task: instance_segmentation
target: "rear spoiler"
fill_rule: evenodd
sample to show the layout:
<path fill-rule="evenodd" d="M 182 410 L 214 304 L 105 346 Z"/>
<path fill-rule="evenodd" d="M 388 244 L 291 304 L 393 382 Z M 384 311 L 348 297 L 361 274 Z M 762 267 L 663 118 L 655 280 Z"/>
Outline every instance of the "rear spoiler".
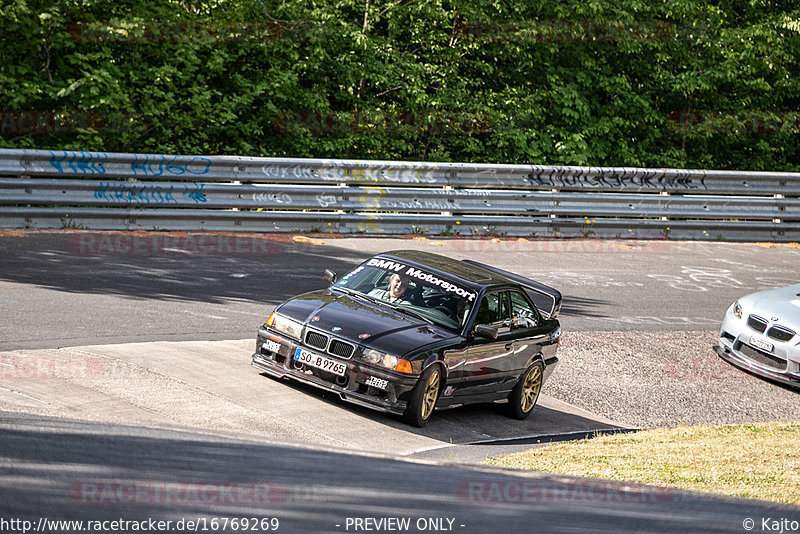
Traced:
<path fill-rule="evenodd" d="M 516 274 L 472 260 L 466 259 L 462 259 L 461 261 L 468 264 L 479 267 L 486 270 L 504 277 L 523 286 L 541 313 L 550 319 L 555 319 L 560 312 L 562 299 L 562 294 L 557 290 L 551 287 Z"/>

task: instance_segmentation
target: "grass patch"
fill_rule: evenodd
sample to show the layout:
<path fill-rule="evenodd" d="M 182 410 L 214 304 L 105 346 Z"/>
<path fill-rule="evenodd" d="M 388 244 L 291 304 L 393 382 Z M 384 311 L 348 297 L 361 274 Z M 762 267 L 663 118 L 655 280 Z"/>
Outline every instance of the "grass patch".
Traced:
<path fill-rule="evenodd" d="M 592 439 L 559 443 L 519 453 L 485 460 L 490 465 L 587 477 L 644 483 L 746 498 L 759 499 L 800 505 L 800 422 L 786 422 L 715 426 L 704 425 L 648 430 L 635 433 L 600 436 Z"/>

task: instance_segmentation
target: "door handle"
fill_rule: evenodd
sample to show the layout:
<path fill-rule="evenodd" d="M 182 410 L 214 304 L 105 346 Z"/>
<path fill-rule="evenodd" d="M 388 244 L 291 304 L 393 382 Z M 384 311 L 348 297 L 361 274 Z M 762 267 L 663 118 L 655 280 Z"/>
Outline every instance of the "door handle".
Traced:
<path fill-rule="evenodd" d="M 505 350 L 513 350 L 514 345 L 513 342 L 512 342 L 505 344 Z"/>

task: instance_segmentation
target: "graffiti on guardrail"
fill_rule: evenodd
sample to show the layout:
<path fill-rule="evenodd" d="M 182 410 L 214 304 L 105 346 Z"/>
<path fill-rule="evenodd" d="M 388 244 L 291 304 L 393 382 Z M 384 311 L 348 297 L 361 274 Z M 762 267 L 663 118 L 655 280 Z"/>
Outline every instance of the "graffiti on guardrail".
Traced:
<path fill-rule="evenodd" d="M 689 190 L 708 190 L 704 176 L 696 173 L 684 173 L 673 170 L 667 171 L 636 169 L 621 169 L 607 170 L 588 168 L 563 168 L 555 171 L 551 168 L 535 168 L 528 178 L 531 185 L 555 188 L 575 187 L 601 189 L 605 188 L 634 187 L 656 190 L 674 189 Z"/>
<path fill-rule="evenodd" d="M 207 158 L 199 156 L 194 156 L 187 162 L 188 157 L 161 155 L 134 154 L 134 160 L 130 165 L 135 175 L 142 174 L 146 176 L 160 176 L 165 174 L 180 175 L 186 174 L 199 175 L 203 175 L 208 173 L 210 168 L 211 160 Z"/>
<path fill-rule="evenodd" d="M 473 190 L 465 189 L 434 189 L 425 192 L 428 193 L 451 197 L 465 196 L 468 197 L 474 196 L 481 197 L 486 197 L 491 196 L 492 193 L 489 191 Z"/>
<path fill-rule="evenodd" d="M 319 194 L 316 196 L 316 200 L 320 207 L 324 208 L 328 207 L 341 205 L 337 199 L 334 195 L 324 194 Z"/>
<path fill-rule="evenodd" d="M 212 162 L 209 158 L 198 156 L 189 157 L 164 155 L 132 154 L 133 161 L 128 164 L 134 176 L 140 175 L 145 176 L 182 175 L 186 174 L 202 176 L 208 173 Z M 87 174 L 91 175 L 107 173 L 106 165 L 110 164 L 109 155 L 105 153 L 67 151 L 56 152 L 50 151 L 49 165 L 59 173 Z"/>
<path fill-rule="evenodd" d="M 265 178 L 272 180 L 322 181 L 383 183 L 426 184 L 442 182 L 443 178 L 437 179 L 432 173 L 437 170 L 436 165 L 428 164 L 423 170 L 416 164 L 411 164 L 406 167 L 399 163 L 357 162 L 326 160 L 321 164 L 286 164 L 274 163 L 263 165 L 261 171 Z M 445 170 L 440 172 L 441 176 L 445 174 Z"/>
<path fill-rule="evenodd" d="M 441 201 L 423 200 L 425 201 L 414 200 L 408 201 L 384 199 L 379 202 L 379 206 L 381 209 L 392 210 L 425 210 L 448 211 L 459 208 L 458 204 L 452 204 L 447 202 Z"/>
<path fill-rule="evenodd" d="M 251 196 L 254 202 L 266 203 L 275 204 L 273 203 L 282 204 L 292 204 L 293 202 L 291 196 L 286 193 L 278 193 L 274 192 L 268 193 L 255 193 Z"/>
<path fill-rule="evenodd" d="M 294 231 L 328 226 L 335 232 L 414 233 L 439 232 L 445 235 L 470 235 L 623 239 L 711 239 L 710 231 L 719 232 L 716 238 L 759 239 L 765 241 L 797 241 L 796 195 L 800 186 L 800 173 L 790 173 L 519 165 L 206 156 L 0 149 L 0 168 L 3 172 L 3 203 L 16 209 L 0 220 L 8 228 L 64 223 L 65 207 L 82 209 L 83 225 L 101 222 L 107 230 L 142 225 L 129 213 L 130 207 L 164 207 L 200 205 L 217 208 L 187 222 L 203 229 L 207 217 L 238 231 L 244 220 L 269 219 L 272 231 Z M 500 251 L 539 249 L 543 245 L 518 243 L 511 245 L 479 244 Z M 252 216 L 241 209 L 252 208 L 278 209 L 287 213 Z M 661 281 L 689 287 L 697 282 L 684 276 L 686 283 L 662 277 Z M 199 181 L 221 183 L 182 187 L 171 182 L 195 183 Z M 42 190 L 43 205 L 31 205 L 37 190 Z M 280 184 L 323 185 L 319 188 L 270 185 Z M 159 211 L 146 212 L 148 222 L 158 219 Z M 631 195 L 597 195 L 601 192 L 624 191 Z M 594 240 L 581 240 L 584 248 L 593 249 Z M 116 210 L 98 207 L 105 202 L 120 207 Z M 423 216 L 422 212 L 442 212 L 434 216 Z M 671 198 L 653 193 L 675 193 Z"/>
<path fill-rule="evenodd" d="M 94 199 L 117 203 L 136 204 L 178 204 L 175 193 L 190 200 L 196 204 L 208 201 L 203 191 L 205 184 L 201 183 L 184 184 L 181 191 L 176 190 L 174 184 L 142 184 L 119 182 L 102 182 L 94 189 Z"/>
<path fill-rule="evenodd" d="M 50 151 L 51 156 L 49 160 L 50 165 L 60 173 L 71 172 L 77 174 L 105 174 L 106 170 L 104 164 L 108 156 L 104 153 L 80 152 L 62 151 L 60 154 L 55 152 Z"/>

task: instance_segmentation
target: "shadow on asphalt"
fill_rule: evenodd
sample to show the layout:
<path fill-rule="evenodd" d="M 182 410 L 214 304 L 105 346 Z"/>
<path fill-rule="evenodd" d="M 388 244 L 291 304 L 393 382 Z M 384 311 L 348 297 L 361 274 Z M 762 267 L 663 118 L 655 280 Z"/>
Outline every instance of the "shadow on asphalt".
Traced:
<path fill-rule="evenodd" d="M 631 429 L 581 415 L 547 407 L 539 403 L 528 418 L 520 421 L 507 416 L 505 403 L 476 403 L 455 408 L 436 411 L 427 425 L 419 428 L 406 424 L 400 416 L 377 411 L 350 403 L 340 398 L 338 394 L 294 381 L 276 379 L 262 372 L 262 377 L 321 400 L 338 408 L 403 432 L 423 436 L 439 441 L 443 447 L 451 445 L 500 443 L 507 444 L 533 444 L 591 437 L 596 434 L 622 432 Z"/>
<path fill-rule="evenodd" d="M 37 234 L 36 238 L 2 237 L 3 253 L 0 257 L 0 280 L 37 286 L 71 293 L 116 295 L 136 299 L 187 301 L 222 303 L 233 299 L 263 303 L 276 304 L 299 293 L 322 288 L 327 285 L 321 278 L 324 268 L 330 268 L 342 275 L 365 259 L 363 254 L 337 247 L 333 238 L 322 247 L 292 242 L 290 237 L 261 238 L 211 234 L 192 234 L 186 237 L 172 237 L 165 234 L 150 234 L 140 237 L 142 245 L 132 240 L 138 237 L 127 234 L 65 233 Z"/>
<path fill-rule="evenodd" d="M 796 507 L 678 491 L 669 488 L 533 473 L 520 477 L 508 471 L 425 464 L 220 438 L 209 436 L 5 413 L 0 420 L 0 457 L 4 458 L 0 483 L 0 517 L 32 522 L 31 531 L 40 520 L 125 521 L 172 520 L 172 531 L 194 531 L 185 521 L 207 521 L 207 530 L 237 532 L 240 526 L 224 529 L 218 523 L 224 518 L 255 518 L 258 532 L 344 532 L 347 517 L 407 517 L 415 524 L 452 518 L 452 527 L 435 531 L 492 532 L 501 524 L 506 532 L 529 532 L 533 523 L 540 532 L 674 532 L 679 531 L 734 532 L 746 517 L 783 517 L 796 521 L 800 516 Z M 48 524 L 44 531 L 78 531 Z M 279 528 L 269 528 L 272 517 L 279 521 Z M 420 527 L 402 531 L 431 531 Z M 184 528 L 173 527 L 183 519 Z M 217 517 L 218 527 L 209 523 Z M 124 530 L 110 525 L 107 530 Z"/>

